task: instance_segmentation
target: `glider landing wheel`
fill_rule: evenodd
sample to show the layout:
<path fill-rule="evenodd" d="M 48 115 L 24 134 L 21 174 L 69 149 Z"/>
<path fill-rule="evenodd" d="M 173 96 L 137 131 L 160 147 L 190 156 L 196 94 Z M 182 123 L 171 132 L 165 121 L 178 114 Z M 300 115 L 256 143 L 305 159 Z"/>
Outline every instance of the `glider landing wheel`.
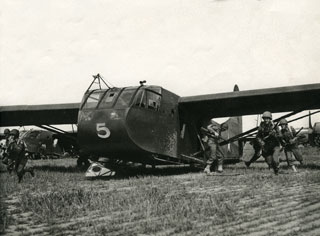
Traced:
<path fill-rule="evenodd" d="M 80 156 L 77 160 L 77 165 L 80 169 L 81 168 L 87 169 L 90 165 L 90 163 L 86 157 L 82 156 Z"/>

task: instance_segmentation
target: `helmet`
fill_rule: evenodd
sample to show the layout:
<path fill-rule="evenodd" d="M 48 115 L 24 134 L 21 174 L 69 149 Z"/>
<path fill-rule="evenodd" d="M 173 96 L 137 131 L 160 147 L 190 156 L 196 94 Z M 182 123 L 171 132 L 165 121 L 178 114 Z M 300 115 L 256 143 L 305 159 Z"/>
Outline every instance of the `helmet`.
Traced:
<path fill-rule="evenodd" d="M 5 136 L 6 134 L 9 135 L 10 134 L 10 130 L 9 129 L 5 129 L 4 132 Z"/>
<path fill-rule="evenodd" d="M 287 125 L 288 123 L 286 119 L 284 118 L 280 120 L 279 124 L 282 125 Z"/>
<path fill-rule="evenodd" d="M 262 118 L 268 118 L 272 119 L 272 115 L 271 112 L 267 111 L 266 111 L 262 114 Z"/>
<path fill-rule="evenodd" d="M 12 135 L 16 138 L 20 137 L 19 136 L 19 131 L 17 129 L 13 129 L 10 131 L 10 135 Z"/>

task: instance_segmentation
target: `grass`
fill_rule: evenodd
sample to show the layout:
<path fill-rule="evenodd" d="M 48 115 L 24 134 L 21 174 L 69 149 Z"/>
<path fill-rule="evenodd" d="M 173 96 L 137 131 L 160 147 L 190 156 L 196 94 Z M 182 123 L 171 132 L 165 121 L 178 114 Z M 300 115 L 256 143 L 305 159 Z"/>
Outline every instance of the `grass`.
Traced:
<path fill-rule="evenodd" d="M 291 230 L 283 227 L 294 221 L 299 226 L 303 218 L 308 216 L 307 212 L 313 214 L 320 210 L 320 201 L 317 196 L 320 189 L 320 170 L 319 149 L 304 149 L 304 155 L 307 156 L 306 167 L 299 168 L 299 174 L 293 174 L 283 163 L 282 174 L 276 176 L 268 170 L 265 163 L 255 163 L 252 168 L 246 169 L 242 163 L 226 166 L 225 175 L 215 176 L 207 176 L 198 172 L 190 172 L 190 168 L 159 168 L 154 172 L 149 169 L 145 170 L 132 170 L 128 175 L 106 180 L 86 180 L 82 171 L 76 168 L 74 159 L 31 161 L 36 170 L 36 177 L 32 178 L 27 174 L 22 184 L 18 184 L 16 176 L 4 172 L 0 173 L 1 183 L 1 218 L 0 225 L 10 233 L 19 232 L 23 229 L 25 235 L 39 234 L 64 235 L 85 235 L 89 233 L 96 235 L 119 235 L 156 234 L 169 235 L 173 234 L 190 235 L 198 234 L 203 235 L 254 235 L 257 231 L 264 235 L 268 235 L 281 230 L 289 230 L 289 235 L 299 234 L 299 229 L 303 234 L 315 229 L 317 221 L 313 219 L 308 221 L 304 228 Z M 272 225 L 273 229 L 267 228 L 268 224 Z"/>

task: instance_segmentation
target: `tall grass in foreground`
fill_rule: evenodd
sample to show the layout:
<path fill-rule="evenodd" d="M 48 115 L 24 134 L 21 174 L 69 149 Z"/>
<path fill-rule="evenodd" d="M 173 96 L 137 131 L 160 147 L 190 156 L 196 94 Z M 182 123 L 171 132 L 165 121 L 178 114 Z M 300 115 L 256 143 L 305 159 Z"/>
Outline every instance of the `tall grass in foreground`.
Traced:
<path fill-rule="evenodd" d="M 137 188 L 126 191 L 119 191 L 115 190 L 107 192 L 97 192 L 94 188 L 88 189 L 61 189 L 55 192 L 41 193 L 33 193 L 27 192 L 21 195 L 20 202 L 23 211 L 32 211 L 36 217 L 38 222 L 52 224 L 58 221 L 67 220 L 76 216 L 81 217 L 89 214 L 88 212 L 98 212 L 99 216 L 111 215 L 115 216 L 103 227 L 109 232 L 116 230 L 123 224 L 127 222 L 145 221 L 141 222 L 146 233 L 155 232 L 164 226 L 169 227 L 175 227 L 177 232 L 191 229 L 194 222 L 201 217 L 205 219 L 212 218 L 220 222 L 231 220 L 235 218 L 235 204 L 225 199 L 223 195 L 207 195 L 206 197 L 199 199 L 196 193 L 189 193 L 181 188 L 177 194 L 172 194 L 175 186 L 150 187 L 141 185 Z M 159 223 L 147 224 L 148 220 L 154 222 L 155 217 L 159 219 Z M 96 222 L 100 219 L 95 216 Z"/>
<path fill-rule="evenodd" d="M 53 235 L 75 235 L 92 233 L 96 235 L 123 235 L 152 234 L 161 232 L 165 235 L 179 233 L 193 235 L 205 232 L 214 232 L 218 235 L 232 235 L 252 233 L 270 223 L 274 223 L 275 227 L 280 227 L 303 217 L 307 217 L 307 213 L 296 212 L 301 208 L 317 203 L 317 199 L 320 180 L 320 160 L 316 151 L 306 162 L 306 167 L 299 168 L 300 173 L 294 175 L 284 164 L 283 173 L 277 176 L 268 170 L 265 163 L 254 164 L 252 168 L 246 169 L 242 163 L 227 166 L 225 172 L 230 176 L 207 176 L 200 173 L 193 173 L 180 175 L 176 174 L 159 176 L 149 175 L 140 175 L 118 179 L 88 181 L 84 179 L 83 173 L 72 167 L 64 167 L 65 163 L 53 162 L 49 164 L 45 161 L 37 166 L 35 179 L 27 175 L 22 184 L 18 184 L 16 176 L 5 173 L 0 173 L 1 183 L 1 196 L 7 199 L 16 199 L 17 214 L 32 212 L 31 219 L 25 220 L 29 225 L 43 227 L 43 232 Z M 7 219 L 7 225 L 18 224 L 16 220 L 12 219 L 3 211 L 1 218 Z M 286 208 L 292 205 L 296 208 L 290 211 Z M 31 233 L 21 228 L 27 235 Z M 275 232 L 265 231 L 267 235 Z M 311 209 L 311 213 L 318 209 Z"/>

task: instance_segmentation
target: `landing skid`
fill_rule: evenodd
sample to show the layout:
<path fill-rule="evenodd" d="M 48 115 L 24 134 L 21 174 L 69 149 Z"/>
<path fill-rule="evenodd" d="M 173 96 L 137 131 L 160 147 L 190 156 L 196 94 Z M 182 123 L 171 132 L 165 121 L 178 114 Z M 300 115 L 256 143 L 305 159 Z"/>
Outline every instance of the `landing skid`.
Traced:
<path fill-rule="evenodd" d="M 110 177 L 115 176 L 116 172 L 115 171 L 108 168 L 102 163 L 94 161 L 89 160 L 90 164 L 90 165 L 85 174 L 85 177 L 88 178 L 108 177 Z"/>

